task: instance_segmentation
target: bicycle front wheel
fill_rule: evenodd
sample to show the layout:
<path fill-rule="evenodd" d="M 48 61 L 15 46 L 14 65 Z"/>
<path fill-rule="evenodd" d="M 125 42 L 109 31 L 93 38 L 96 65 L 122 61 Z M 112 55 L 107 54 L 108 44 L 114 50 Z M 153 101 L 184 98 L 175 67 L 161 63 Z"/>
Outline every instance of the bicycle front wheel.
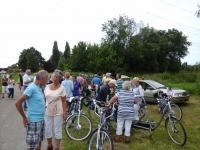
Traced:
<path fill-rule="evenodd" d="M 69 138 L 76 141 L 82 141 L 86 139 L 90 134 L 92 130 L 92 125 L 90 119 L 86 116 L 82 114 L 81 115 L 75 114 L 73 115 L 71 115 L 67 120 L 65 126 L 65 131 Z"/>
<path fill-rule="evenodd" d="M 170 138 L 175 144 L 179 145 L 183 145 L 186 143 L 187 135 L 186 137 L 186 132 L 183 126 L 179 120 L 177 118 L 173 117 L 168 117 L 165 123 L 165 124 L 168 134 Z"/>
<path fill-rule="evenodd" d="M 97 128 L 91 135 L 88 141 L 88 150 L 112 150 L 114 149 L 113 145 L 113 141 L 110 135 L 106 130 L 102 129 L 101 128 L 99 132 Z"/>
<path fill-rule="evenodd" d="M 141 121 L 145 116 L 145 110 L 146 112 L 145 107 L 141 107 L 138 111 L 139 120 Z"/>
<path fill-rule="evenodd" d="M 177 104 L 172 103 L 171 106 L 172 112 L 174 117 L 175 117 L 179 120 L 181 120 L 183 115 L 182 110 Z"/>

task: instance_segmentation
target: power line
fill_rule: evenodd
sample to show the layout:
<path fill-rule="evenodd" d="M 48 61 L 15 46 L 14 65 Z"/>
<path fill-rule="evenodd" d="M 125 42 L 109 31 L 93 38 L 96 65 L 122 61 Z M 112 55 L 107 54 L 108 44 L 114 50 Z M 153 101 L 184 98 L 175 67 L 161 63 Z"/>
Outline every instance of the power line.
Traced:
<path fill-rule="evenodd" d="M 146 14 L 146 15 L 155 17 L 163 20 L 168 23 L 166 20 L 171 21 L 169 22 L 174 22 L 182 26 L 186 26 L 184 27 L 189 28 L 193 30 L 195 30 L 193 29 L 200 31 L 200 28 L 199 28 L 192 26 L 179 22 L 166 18 L 165 18 L 162 16 L 161 16 L 154 14 L 153 13 L 148 11 Z"/>
<path fill-rule="evenodd" d="M 189 13 L 195 15 L 195 11 L 191 10 L 187 8 L 187 9 L 182 7 L 178 7 L 176 4 L 167 2 L 164 0 L 160 0 L 161 3 L 164 3 L 168 5 L 169 6 L 171 6 L 179 9 L 184 10 L 184 11 Z"/>

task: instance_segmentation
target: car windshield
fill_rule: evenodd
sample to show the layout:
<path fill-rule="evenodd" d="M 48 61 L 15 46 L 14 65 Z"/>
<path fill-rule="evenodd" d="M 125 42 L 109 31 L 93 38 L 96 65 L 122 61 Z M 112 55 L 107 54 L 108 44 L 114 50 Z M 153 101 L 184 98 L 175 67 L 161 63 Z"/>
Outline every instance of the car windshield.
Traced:
<path fill-rule="evenodd" d="M 157 89 L 162 88 L 166 88 L 166 86 L 162 84 L 152 80 L 151 79 L 150 84 L 156 88 Z"/>

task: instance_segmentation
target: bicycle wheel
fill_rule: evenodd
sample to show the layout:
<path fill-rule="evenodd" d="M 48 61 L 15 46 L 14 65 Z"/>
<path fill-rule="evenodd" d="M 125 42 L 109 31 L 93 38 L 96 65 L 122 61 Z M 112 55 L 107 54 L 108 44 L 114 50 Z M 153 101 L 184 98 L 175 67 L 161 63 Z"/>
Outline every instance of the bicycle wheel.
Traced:
<path fill-rule="evenodd" d="M 175 117 L 179 120 L 181 120 L 183 115 L 182 110 L 177 104 L 171 103 L 171 107 L 174 118 Z"/>
<path fill-rule="evenodd" d="M 183 126 L 180 121 L 176 118 L 175 117 L 171 117 L 166 119 L 165 126 L 167 130 L 168 134 L 170 138 L 175 144 L 180 145 L 184 145 L 186 142 L 187 137 L 186 136 L 186 132 Z"/>
<path fill-rule="evenodd" d="M 139 120 L 141 121 L 145 116 L 145 110 L 146 112 L 145 107 L 141 107 L 138 111 Z"/>
<path fill-rule="evenodd" d="M 114 119 L 109 118 L 107 121 L 107 124 L 110 132 L 110 128 L 112 131 L 116 131 L 117 125 L 117 121 Z"/>
<path fill-rule="evenodd" d="M 82 141 L 86 139 L 90 134 L 92 130 L 92 125 L 90 119 L 86 116 L 82 114 L 79 116 L 78 114 L 74 114 L 70 116 L 67 120 L 65 126 L 65 131 L 69 138 L 76 141 Z M 79 123 L 78 121 L 79 119 Z"/>
<path fill-rule="evenodd" d="M 96 129 L 96 130 L 92 132 L 91 136 L 89 137 L 88 144 L 88 150 L 112 150 L 114 149 L 113 145 L 113 141 L 110 135 L 106 130 L 102 129 L 101 128 L 99 133 L 98 134 L 98 129 Z"/>

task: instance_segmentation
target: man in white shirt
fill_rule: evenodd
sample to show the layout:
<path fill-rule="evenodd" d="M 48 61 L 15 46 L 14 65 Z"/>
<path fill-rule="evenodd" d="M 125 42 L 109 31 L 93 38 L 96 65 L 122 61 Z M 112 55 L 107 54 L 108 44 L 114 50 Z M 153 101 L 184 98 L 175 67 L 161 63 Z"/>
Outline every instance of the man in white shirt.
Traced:
<path fill-rule="evenodd" d="M 29 84 L 33 82 L 33 77 L 31 75 L 31 70 L 29 69 L 27 69 L 23 77 L 23 86 L 24 90 L 23 88 L 24 91 L 28 86 Z"/>
<path fill-rule="evenodd" d="M 29 69 L 28 68 L 23 76 L 23 91 L 27 90 L 26 89 L 29 85 L 29 84 L 33 82 L 33 77 L 31 75 L 31 70 Z M 26 100 L 23 104 L 24 110 L 28 109 L 27 108 Z"/>

